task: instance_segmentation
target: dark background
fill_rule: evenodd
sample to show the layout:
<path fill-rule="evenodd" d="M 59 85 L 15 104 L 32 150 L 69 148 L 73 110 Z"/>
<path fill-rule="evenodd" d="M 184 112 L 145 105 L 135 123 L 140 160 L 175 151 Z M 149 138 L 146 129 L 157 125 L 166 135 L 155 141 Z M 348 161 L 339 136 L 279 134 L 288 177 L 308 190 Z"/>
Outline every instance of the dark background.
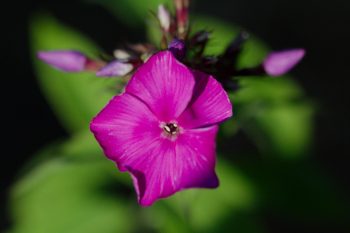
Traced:
<path fill-rule="evenodd" d="M 325 171 L 340 184 L 345 193 L 349 193 L 349 151 L 347 147 L 349 136 L 348 86 L 349 72 L 349 48 L 350 38 L 349 27 L 350 1 L 340 0 L 327 1 L 305 0 L 246 0 L 242 1 L 200 0 L 193 6 L 193 10 L 198 13 L 209 14 L 240 25 L 261 38 L 275 50 L 291 47 L 304 47 L 307 51 L 306 59 L 292 72 L 316 107 L 315 128 L 315 138 L 312 155 Z M 1 44 L 1 125 L 2 131 L 1 160 L 1 227 L 11 223 L 6 212 L 7 192 L 23 164 L 30 159 L 30 155 L 45 145 L 66 135 L 38 88 L 30 58 L 28 27 L 30 16 L 39 10 L 46 10 L 52 13 L 62 21 L 82 31 L 93 39 L 106 51 L 111 51 L 123 40 L 142 41 L 143 29 L 129 29 L 117 22 L 111 14 L 101 7 L 77 1 L 54 1 L 33 0 L 1 3 L 1 38 L 5 40 Z M 319 229 L 315 226 L 305 226 L 278 219 L 267 217 L 266 221 L 272 232 L 336 232 L 329 229 Z"/>

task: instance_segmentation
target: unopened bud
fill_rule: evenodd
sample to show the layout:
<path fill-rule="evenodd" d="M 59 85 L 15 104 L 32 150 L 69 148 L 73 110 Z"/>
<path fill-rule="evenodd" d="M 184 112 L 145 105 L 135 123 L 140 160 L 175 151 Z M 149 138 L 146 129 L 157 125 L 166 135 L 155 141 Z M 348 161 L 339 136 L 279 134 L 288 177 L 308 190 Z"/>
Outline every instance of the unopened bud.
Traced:
<path fill-rule="evenodd" d="M 188 28 L 189 14 L 188 10 L 189 6 L 189 0 L 174 0 L 175 5 L 176 9 L 176 16 L 177 22 L 178 36 L 182 39 L 184 39 L 186 36 Z"/>
<path fill-rule="evenodd" d="M 157 13 L 158 19 L 159 21 L 162 29 L 167 32 L 169 31 L 171 23 L 171 17 L 169 12 L 165 7 L 164 5 L 159 5 L 158 8 L 158 15 Z"/>
<path fill-rule="evenodd" d="M 305 54 L 305 50 L 303 49 L 290 49 L 292 50 L 288 50 L 275 52 L 270 53 L 265 59 L 263 63 L 263 67 L 265 71 L 268 75 L 275 76 L 279 76 L 284 74 L 291 70 L 296 64 L 298 64 Z"/>
<path fill-rule="evenodd" d="M 175 39 L 172 40 L 168 47 L 169 51 L 171 51 L 176 58 L 181 59 L 185 56 L 185 54 L 186 50 L 184 41 L 180 40 L 175 38 Z"/>
<path fill-rule="evenodd" d="M 111 62 L 105 66 L 96 73 L 97 76 L 104 77 L 112 77 L 116 76 L 116 77 L 120 76 L 124 76 L 131 72 L 132 71 L 134 67 L 132 64 L 128 63 L 124 63 L 116 60 Z"/>
<path fill-rule="evenodd" d="M 126 60 L 130 58 L 132 56 L 126 51 L 121 49 L 118 49 L 114 50 L 113 54 L 116 59 L 121 60 Z"/>
<path fill-rule="evenodd" d="M 58 50 L 54 51 L 42 51 L 37 54 L 38 58 L 45 62 L 46 63 L 57 69 L 68 72 L 77 72 L 84 71 L 88 59 L 85 55 L 77 51 L 67 50 Z"/>

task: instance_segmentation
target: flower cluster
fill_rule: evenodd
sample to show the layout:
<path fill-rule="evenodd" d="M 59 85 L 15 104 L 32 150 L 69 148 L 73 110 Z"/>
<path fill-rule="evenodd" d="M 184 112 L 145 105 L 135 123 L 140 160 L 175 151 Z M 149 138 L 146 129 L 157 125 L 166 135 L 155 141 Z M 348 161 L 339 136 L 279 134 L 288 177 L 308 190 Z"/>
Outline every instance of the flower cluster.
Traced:
<path fill-rule="evenodd" d="M 215 140 L 218 129 L 218 124 L 232 116 L 232 106 L 227 94 L 234 81 L 232 76 L 261 75 L 279 76 L 287 72 L 295 66 L 305 54 L 303 48 L 270 53 L 259 67 L 235 68 L 236 60 L 243 44 L 249 37 L 246 32 L 242 32 L 229 45 L 223 54 L 213 57 L 205 56 L 203 52 L 210 37 L 209 31 L 200 31 L 190 35 L 189 30 L 189 0 L 174 0 L 176 13 L 172 14 L 163 4 L 159 6 L 157 16 L 162 35 L 160 52 L 155 45 L 147 44 L 130 45 L 126 48 L 114 50 L 114 60 L 92 59 L 77 51 L 44 51 L 37 53 L 40 59 L 58 69 L 68 72 L 90 71 L 101 77 L 112 77 L 129 76 L 130 80 L 126 85 L 123 93 L 114 97 L 92 121 L 90 127 L 106 156 L 117 164 L 120 171 L 130 172 L 140 205 L 147 206 L 153 204 L 157 199 L 167 197 L 182 189 L 191 188 L 214 188 L 218 186 L 218 179 L 215 172 Z"/>

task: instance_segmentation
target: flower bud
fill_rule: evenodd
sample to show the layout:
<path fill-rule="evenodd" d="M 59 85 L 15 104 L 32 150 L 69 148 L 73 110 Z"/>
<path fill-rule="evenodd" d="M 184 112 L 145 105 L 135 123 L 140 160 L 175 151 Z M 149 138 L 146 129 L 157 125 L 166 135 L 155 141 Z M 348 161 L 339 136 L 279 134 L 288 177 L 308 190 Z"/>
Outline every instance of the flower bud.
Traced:
<path fill-rule="evenodd" d="M 266 73 L 271 76 L 279 76 L 284 74 L 291 70 L 304 56 L 305 54 L 305 50 L 303 49 L 290 49 L 292 50 L 287 50 L 283 51 L 275 52 L 270 53 L 265 59 L 263 63 L 263 67 Z"/>
<path fill-rule="evenodd" d="M 174 0 L 176 11 L 177 26 L 178 32 L 178 36 L 182 39 L 184 39 L 186 36 L 188 28 L 189 20 L 189 0 Z"/>
<path fill-rule="evenodd" d="M 120 61 L 116 60 L 111 62 L 99 70 L 96 74 L 97 76 L 102 77 L 124 76 L 131 72 L 132 71 L 134 67 L 132 64 L 128 63 L 124 63 Z"/>
<path fill-rule="evenodd" d="M 207 31 L 203 30 L 201 31 L 200 31 L 194 34 L 191 39 L 190 42 L 192 46 L 201 45 L 205 45 L 208 41 L 210 39 L 211 33 Z"/>
<path fill-rule="evenodd" d="M 167 32 L 169 31 L 171 23 L 171 17 L 169 12 L 165 7 L 164 5 L 159 5 L 158 8 L 158 15 L 157 13 L 158 19 L 159 21 L 162 29 Z"/>
<path fill-rule="evenodd" d="M 85 66 L 88 60 L 86 56 L 81 53 L 77 51 L 67 50 L 59 50 L 55 51 L 42 51 L 37 54 L 38 58 L 57 69 L 64 71 L 71 72 L 78 72 L 83 71 L 85 70 Z"/>
<path fill-rule="evenodd" d="M 186 50 L 184 41 L 180 40 L 175 38 L 175 39 L 172 40 L 168 47 L 168 50 L 172 52 L 172 53 L 177 59 L 181 59 L 184 58 Z"/>
<path fill-rule="evenodd" d="M 115 58 L 117 58 L 119 60 L 126 60 L 130 58 L 131 56 L 131 54 L 124 50 L 120 49 L 115 49 L 117 50 L 114 50 L 113 54 Z"/>

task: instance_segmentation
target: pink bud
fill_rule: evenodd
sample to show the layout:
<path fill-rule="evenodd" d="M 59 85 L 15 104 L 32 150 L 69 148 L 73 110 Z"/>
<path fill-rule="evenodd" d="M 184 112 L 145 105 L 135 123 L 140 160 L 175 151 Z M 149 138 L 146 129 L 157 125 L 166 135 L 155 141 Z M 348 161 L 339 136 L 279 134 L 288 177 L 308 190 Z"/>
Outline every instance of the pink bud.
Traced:
<path fill-rule="evenodd" d="M 292 50 L 287 50 L 283 51 L 275 52 L 270 53 L 265 59 L 263 63 L 263 67 L 266 73 L 271 76 L 279 76 L 284 74 L 291 70 L 295 65 L 299 63 L 299 61 L 303 58 L 305 54 L 305 50 L 303 49 L 290 49 Z"/>
<path fill-rule="evenodd" d="M 86 65 L 88 58 L 87 60 L 86 56 L 81 53 L 77 51 L 67 50 L 60 50 L 56 51 L 42 51 L 37 54 L 38 58 L 57 69 L 69 72 L 79 72 L 85 70 L 85 63 Z"/>
<path fill-rule="evenodd" d="M 131 72 L 132 71 L 134 67 L 132 64 L 128 63 L 124 63 L 116 60 L 111 62 L 105 66 L 96 73 L 97 76 L 104 77 L 111 77 L 116 76 L 116 77 L 120 76 L 124 76 Z"/>

